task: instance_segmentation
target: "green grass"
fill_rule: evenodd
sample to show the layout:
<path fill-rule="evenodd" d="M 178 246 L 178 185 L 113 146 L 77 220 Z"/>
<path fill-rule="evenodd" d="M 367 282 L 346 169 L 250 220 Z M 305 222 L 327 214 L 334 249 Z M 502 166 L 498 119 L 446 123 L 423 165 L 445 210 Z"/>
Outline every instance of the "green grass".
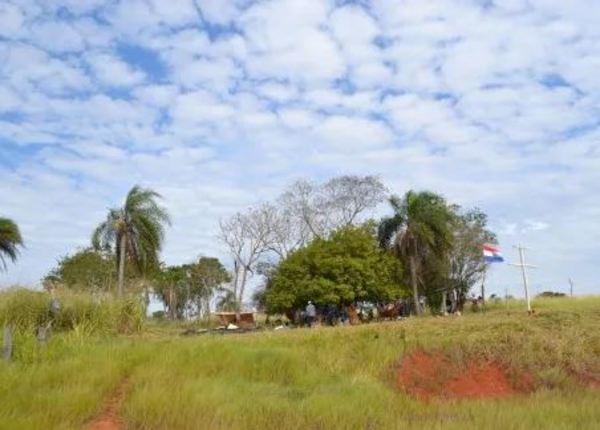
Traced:
<path fill-rule="evenodd" d="M 172 327 L 164 331 L 154 326 L 136 336 L 104 338 L 65 334 L 54 337 L 43 351 L 23 355 L 26 361 L 0 365 L 0 429 L 79 429 L 101 410 L 106 399 L 126 379 L 132 384 L 121 411 L 128 429 L 395 429 L 401 428 L 416 429 L 539 429 L 596 428 L 600 418 L 600 392 L 577 384 L 565 370 L 600 372 L 600 297 L 582 299 L 548 299 L 535 301 L 536 317 L 525 316 L 522 303 L 511 303 L 508 309 L 500 305 L 489 305 L 487 312 L 446 318 L 422 317 L 398 322 L 349 327 L 292 330 L 241 335 L 177 336 Z M 500 360 L 532 373 L 536 378 L 538 390 L 533 394 L 498 400 L 418 401 L 398 390 L 394 382 L 394 370 L 404 354 L 417 348 L 442 349 L 457 361 L 478 357 Z M 33 343 L 27 347 L 34 352 L 37 346 Z"/>

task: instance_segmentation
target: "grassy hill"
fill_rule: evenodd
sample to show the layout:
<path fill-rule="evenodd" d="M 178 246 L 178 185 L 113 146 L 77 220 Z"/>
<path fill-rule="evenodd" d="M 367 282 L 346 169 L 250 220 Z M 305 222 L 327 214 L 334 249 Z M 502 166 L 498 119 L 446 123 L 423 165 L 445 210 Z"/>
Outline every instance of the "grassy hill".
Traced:
<path fill-rule="evenodd" d="M 600 394 L 597 386 L 600 374 L 600 297 L 579 299 L 549 299 L 535 301 L 536 315 L 528 318 L 519 303 L 492 305 L 487 312 L 445 318 L 427 317 L 351 327 L 281 330 L 239 335 L 178 336 L 160 326 L 149 326 L 140 334 L 129 336 L 90 336 L 76 330 L 55 336 L 41 349 L 30 336 L 17 339 L 18 361 L 0 365 L 0 429 L 81 429 L 102 413 L 117 414 L 123 428 L 132 429 L 405 429 L 479 429 L 483 428 L 524 429 L 596 428 L 600 418 Z M 423 401 L 398 387 L 398 374 L 403 359 L 417 351 L 444 356 L 455 371 L 480 363 L 495 363 L 507 372 L 509 378 L 528 378 L 526 390 L 503 398 L 443 398 L 443 384 L 454 375 L 437 375 L 427 388 L 442 394 Z"/>

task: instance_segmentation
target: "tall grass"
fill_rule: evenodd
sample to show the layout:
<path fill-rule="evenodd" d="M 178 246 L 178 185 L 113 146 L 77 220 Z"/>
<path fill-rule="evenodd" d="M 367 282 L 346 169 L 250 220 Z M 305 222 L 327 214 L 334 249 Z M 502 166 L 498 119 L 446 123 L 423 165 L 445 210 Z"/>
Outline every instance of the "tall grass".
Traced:
<path fill-rule="evenodd" d="M 351 327 L 298 330 L 219 338 L 188 339 L 156 345 L 164 352 L 141 364 L 133 373 L 134 389 L 126 403 L 124 414 L 131 429 L 280 429 L 371 429 L 497 428 L 528 429 L 595 428 L 600 417 L 600 395 L 578 384 L 568 371 L 582 366 L 600 373 L 599 348 L 600 306 L 590 306 L 588 302 L 571 305 L 570 311 L 541 310 L 537 316 L 529 317 L 522 311 L 481 313 L 453 318 L 416 318 L 400 322 Z M 498 360 L 534 375 L 538 391 L 532 395 L 499 400 L 458 401 L 422 403 L 399 391 L 395 384 L 395 370 L 404 353 L 421 348 L 446 351 L 457 362 L 481 358 Z"/>
<path fill-rule="evenodd" d="M 37 291 L 21 288 L 13 288 L 0 293 L 0 326 L 8 325 L 13 327 L 20 332 L 33 332 L 37 327 L 50 324 L 53 331 L 69 331 L 73 330 L 82 334 L 106 334 L 131 333 L 141 331 L 145 318 L 145 311 L 141 298 L 131 297 L 117 300 L 108 294 L 96 295 L 66 291 L 57 292 L 54 296 L 59 305 L 59 310 L 55 314 L 51 310 L 51 304 L 53 297 L 45 291 Z"/>
<path fill-rule="evenodd" d="M 48 345 L 48 354 L 36 362 L 0 365 L 0 429 L 33 429 L 78 428 L 101 410 L 103 403 L 124 380 L 129 380 L 131 388 L 120 413 L 128 429 L 393 429 L 595 429 L 600 421 L 600 397 L 597 392 L 578 383 L 570 371 L 600 372 L 600 299 L 538 302 L 536 315 L 529 318 L 520 306 L 514 309 L 499 308 L 460 317 L 428 317 L 354 327 L 303 329 L 235 335 L 189 337 L 143 332 L 133 337 L 83 337 L 81 342 L 73 330 L 54 337 Z M 445 351 L 456 361 L 482 357 L 500 360 L 534 375 L 538 390 L 533 394 L 497 400 L 418 401 L 397 389 L 395 382 L 395 371 L 404 354 L 419 348 Z"/>
<path fill-rule="evenodd" d="M 109 343 L 103 338 L 88 337 L 85 342 L 75 339 L 72 334 L 58 334 L 50 340 L 40 360 L 32 362 L 15 361 L 9 364 L 0 362 L 0 429 L 4 430 L 81 429 L 83 424 L 103 409 L 106 400 L 114 389 L 144 357 L 146 350 L 143 345 L 132 348 L 130 340 L 116 339 Z"/>

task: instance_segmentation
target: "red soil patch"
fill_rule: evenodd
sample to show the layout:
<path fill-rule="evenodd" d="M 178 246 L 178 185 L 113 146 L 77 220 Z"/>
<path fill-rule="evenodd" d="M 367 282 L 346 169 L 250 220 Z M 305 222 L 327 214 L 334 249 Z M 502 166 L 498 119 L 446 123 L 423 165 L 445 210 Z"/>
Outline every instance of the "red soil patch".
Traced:
<path fill-rule="evenodd" d="M 122 382 L 105 404 L 105 407 L 101 414 L 86 427 L 89 430 L 121 430 L 123 427 L 123 423 L 119 415 L 120 410 L 126 395 L 130 387 L 129 381 Z"/>
<path fill-rule="evenodd" d="M 455 398 L 493 398 L 504 397 L 530 391 L 532 386 L 533 379 L 525 374 L 518 374 L 518 383 L 513 382 L 504 368 L 493 361 L 467 363 L 464 367 L 452 362 L 446 355 L 439 353 L 429 353 L 422 351 L 416 351 L 404 359 L 398 372 L 398 383 L 401 389 L 422 400 L 429 400 L 435 397 L 448 399 Z"/>

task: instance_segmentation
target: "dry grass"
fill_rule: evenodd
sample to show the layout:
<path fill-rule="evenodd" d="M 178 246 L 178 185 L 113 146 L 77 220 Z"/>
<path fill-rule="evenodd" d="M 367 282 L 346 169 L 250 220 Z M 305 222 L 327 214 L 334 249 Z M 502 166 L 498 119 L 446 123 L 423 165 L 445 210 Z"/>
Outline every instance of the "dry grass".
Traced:
<path fill-rule="evenodd" d="M 157 330 L 130 338 L 97 339 L 93 337 L 74 343 L 67 337 L 60 336 L 53 339 L 36 363 L 0 365 L 0 428 L 25 429 L 78 428 L 103 409 L 103 401 L 127 376 L 132 388 L 122 407 L 122 420 L 129 429 L 330 429 L 395 429 L 399 428 L 444 429 L 496 428 L 527 429 L 595 428 L 600 419 L 600 397 L 596 390 L 582 386 L 574 375 L 600 371 L 600 298 L 550 299 L 535 303 L 538 314 L 529 318 L 516 303 L 507 309 L 491 307 L 486 313 L 470 314 L 456 318 L 414 318 L 406 321 L 351 327 L 305 329 L 238 335 L 185 338 Z M 415 349 L 443 349 L 458 363 L 474 357 L 504 361 L 535 376 L 537 391 L 531 395 L 500 399 L 423 403 L 398 390 L 394 383 L 394 370 L 404 354 Z"/>

